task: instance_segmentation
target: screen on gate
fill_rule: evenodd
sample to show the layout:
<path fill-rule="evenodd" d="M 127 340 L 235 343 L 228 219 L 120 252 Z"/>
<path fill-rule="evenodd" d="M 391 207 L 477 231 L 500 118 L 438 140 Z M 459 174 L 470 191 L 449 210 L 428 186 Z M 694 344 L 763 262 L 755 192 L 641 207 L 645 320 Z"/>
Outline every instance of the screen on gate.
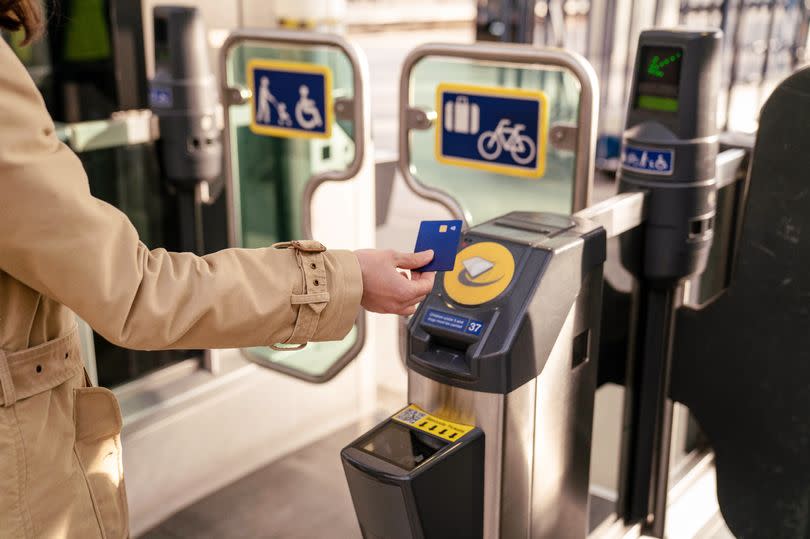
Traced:
<path fill-rule="evenodd" d="M 660 112 L 677 112 L 679 108 L 679 90 L 683 52 L 681 48 L 661 46 L 646 46 L 642 48 L 639 68 L 637 90 L 635 101 L 636 108 Z"/>

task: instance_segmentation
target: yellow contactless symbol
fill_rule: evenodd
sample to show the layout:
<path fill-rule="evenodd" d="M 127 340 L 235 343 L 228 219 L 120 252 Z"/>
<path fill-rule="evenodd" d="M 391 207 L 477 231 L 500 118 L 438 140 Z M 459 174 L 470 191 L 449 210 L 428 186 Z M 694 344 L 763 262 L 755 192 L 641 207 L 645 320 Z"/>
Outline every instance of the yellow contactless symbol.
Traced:
<path fill-rule="evenodd" d="M 451 299 L 463 305 L 479 305 L 495 299 L 508 287 L 514 275 L 515 267 L 514 259 L 510 251 L 502 245 L 494 242 L 473 243 L 457 254 L 454 270 L 444 274 L 444 288 Z"/>
<path fill-rule="evenodd" d="M 415 405 L 410 405 L 393 416 L 392 419 L 398 422 L 452 442 L 456 442 L 475 427 L 448 421 L 437 417 L 427 413 Z"/>

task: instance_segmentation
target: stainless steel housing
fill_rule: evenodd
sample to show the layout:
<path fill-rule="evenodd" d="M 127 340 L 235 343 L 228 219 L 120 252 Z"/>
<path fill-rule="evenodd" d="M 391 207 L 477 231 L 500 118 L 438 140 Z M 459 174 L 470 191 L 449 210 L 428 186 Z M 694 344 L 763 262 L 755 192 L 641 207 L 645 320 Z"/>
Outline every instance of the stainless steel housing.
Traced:
<path fill-rule="evenodd" d="M 485 432 L 484 538 L 573 538 L 586 536 L 588 523 L 588 488 L 591 436 L 596 378 L 596 357 L 602 288 L 602 265 L 584 274 L 581 268 L 582 239 L 553 238 L 545 243 L 563 263 L 550 265 L 536 289 L 527 311 L 533 334 L 538 335 L 540 326 L 551 316 L 565 317 L 562 329 L 551 347 L 540 375 L 507 394 L 476 392 L 440 383 L 409 369 L 408 400 L 429 412 L 452 421 L 475 425 Z M 588 360 L 572 366 L 574 337 L 591 327 Z"/>

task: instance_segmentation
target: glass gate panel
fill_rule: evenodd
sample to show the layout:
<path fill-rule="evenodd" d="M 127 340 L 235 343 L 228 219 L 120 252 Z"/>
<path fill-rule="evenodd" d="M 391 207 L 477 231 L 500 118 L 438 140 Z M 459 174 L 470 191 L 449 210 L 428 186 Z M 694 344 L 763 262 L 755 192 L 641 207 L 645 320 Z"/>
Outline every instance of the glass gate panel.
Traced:
<path fill-rule="evenodd" d="M 304 238 L 310 235 L 309 212 L 314 182 L 327 175 L 332 180 L 349 179 L 362 160 L 362 142 L 358 150 L 358 110 L 362 111 L 362 91 L 358 92 L 360 66 L 352 48 L 340 38 L 323 34 L 308 42 L 306 37 L 315 35 L 296 32 L 265 32 L 260 35 L 245 33 L 234 36 L 223 46 L 226 101 L 226 138 L 229 156 L 229 184 L 232 214 L 232 245 L 251 248 L 266 247 L 278 242 Z M 245 357 L 266 367 L 314 382 L 326 381 L 339 372 L 363 348 L 364 334 L 362 318 L 342 342 L 314 343 L 299 351 L 279 351 L 264 347 L 244 350 Z M 335 208 L 334 219 L 351 219 L 350 215 L 340 216 L 340 208 Z"/>
<path fill-rule="evenodd" d="M 466 51 L 454 46 L 453 55 L 444 54 L 440 47 L 420 53 L 418 48 L 402 76 L 406 125 L 401 126 L 401 159 L 406 159 L 405 176 L 427 190 L 450 198 L 456 204 L 456 211 L 471 226 L 511 211 L 549 211 L 568 214 L 586 205 L 592 176 L 585 163 L 592 159 L 592 143 L 588 136 L 595 123 L 595 79 L 589 66 L 576 55 L 563 53 L 556 64 L 541 63 L 528 56 L 523 62 L 508 61 L 510 53 L 516 50 L 529 54 L 530 49 L 477 44 Z M 539 103 L 539 120 L 531 105 L 533 99 Z M 478 57 L 477 52 L 485 48 L 490 54 Z M 495 58 L 500 51 L 505 60 Z"/>
<path fill-rule="evenodd" d="M 332 114 L 331 136 L 319 138 L 279 134 L 256 133 L 251 127 L 255 96 L 243 104 L 228 107 L 233 181 L 239 196 L 235 198 L 239 212 L 241 245 L 250 248 L 267 246 L 273 243 L 302 237 L 302 200 L 305 186 L 314 175 L 328 171 L 345 171 L 355 159 L 352 123 L 339 121 Z M 262 60 L 292 65 L 324 66 L 330 70 L 332 82 L 331 90 L 333 100 L 354 97 L 353 70 L 349 58 L 339 49 L 304 45 L 272 46 L 254 41 L 246 41 L 233 46 L 228 57 L 228 84 L 232 87 L 241 87 L 249 90 L 248 64 Z M 273 115 L 293 115 L 296 103 L 279 102 L 270 106 L 270 121 L 275 124 Z M 268 88 L 272 96 L 273 81 L 269 80 Z"/>

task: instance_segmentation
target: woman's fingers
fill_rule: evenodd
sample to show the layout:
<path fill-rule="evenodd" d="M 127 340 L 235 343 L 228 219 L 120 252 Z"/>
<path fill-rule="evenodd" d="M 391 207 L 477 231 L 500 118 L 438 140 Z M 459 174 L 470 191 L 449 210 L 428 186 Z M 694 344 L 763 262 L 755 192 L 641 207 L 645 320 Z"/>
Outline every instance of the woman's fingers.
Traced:
<path fill-rule="evenodd" d="M 412 253 L 394 252 L 394 260 L 397 267 L 404 269 L 418 269 L 428 264 L 433 259 L 434 253 L 432 250 L 428 250 L 417 253 Z"/>
<path fill-rule="evenodd" d="M 419 279 L 412 279 L 401 283 L 401 290 L 398 298 L 397 299 L 403 303 L 410 304 L 415 301 L 420 301 L 432 290 L 434 281 L 434 274 L 430 273 L 431 274 L 422 274 Z"/>
<path fill-rule="evenodd" d="M 403 316 L 410 316 L 414 314 L 416 310 L 416 306 L 415 305 L 413 306 L 407 307 L 400 310 L 395 313 L 396 314 Z"/>

